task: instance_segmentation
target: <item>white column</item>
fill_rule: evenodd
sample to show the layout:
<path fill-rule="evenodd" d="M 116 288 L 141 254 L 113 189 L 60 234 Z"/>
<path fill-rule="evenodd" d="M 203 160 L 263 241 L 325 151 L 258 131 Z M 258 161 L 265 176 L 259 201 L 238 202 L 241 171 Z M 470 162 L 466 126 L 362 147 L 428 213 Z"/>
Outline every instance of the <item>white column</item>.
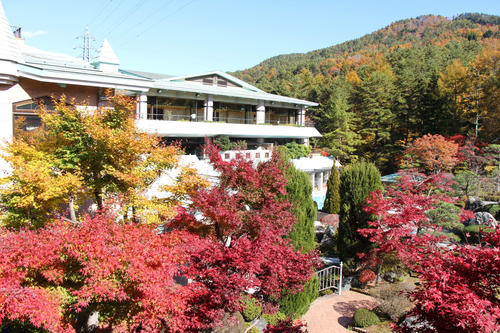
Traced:
<path fill-rule="evenodd" d="M 145 93 L 141 93 L 136 96 L 137 103 L 136 112 L 138 119 L 147 119 L 147 96 Z"/>
<path fill-rule="evenodd" d="M 209 121 L 213 121 L 213 96 L 211 95 L 207 95 L 204 105 L 204 120 Z"/>
<path fill-rule="evenodd" d="M 256 110 L 256 124 L 264 124 L 265 122 L 265 106 L 264 101 L 258 101 L 258 104 Z"/>
<path fill-rule="evenodd" d="M 309 138 L 302 138 L 304 139 L 300 139 L 302 140 L 302 144 L 306 146 L 309 146 Z"/>
<path fill-rule="evenodd" d="M 315 172 L 312 172 L 311 175 L 311 179 L 313 193 L 315 190 Z"/>
<path fill-rule="evenodd" d="M 0 150 L 4 147 L 5 142 L 12 141 L 13 135 L 13 115 L 12 104 L 10 101 L 8 89 L 11 87 L 9 86 L 4 86 L 0 85 Z M 0 156 L 0 177 L 4 177 L 6 172 L 8 172 L 11 170 L 7 162 Z"/>
<path fill-rule="evenodd" d="M 305 106 L 301 106 L 298 112 L 298 125 L 300 125 L 304 126 L 305 124 Z"/>

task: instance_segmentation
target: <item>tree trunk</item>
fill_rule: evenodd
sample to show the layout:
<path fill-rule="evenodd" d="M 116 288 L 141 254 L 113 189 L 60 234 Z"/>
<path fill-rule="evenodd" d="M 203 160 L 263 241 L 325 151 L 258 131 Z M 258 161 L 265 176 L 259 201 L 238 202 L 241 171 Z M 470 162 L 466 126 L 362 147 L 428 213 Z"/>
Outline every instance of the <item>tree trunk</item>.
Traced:
<path fill-rule="evenodd" d="M 101 191 L 96 189 L 95 191 L 94 189 L 94 196 L 96 201 L 97 207 L 98 205 L 98 210 L 102 210 L 103 208 L 103 204 L 102 200 Z"/>
<path fill-rule="evenodd" d="M 82 310 L 77 316 L 75 327 L 75 333 L 96 333 L 99 323 L 99 315 L 98 311 L 94 311 Z"/>
<path fill-rule="evenodd" d="M 76 222 L 76 216 L 74 204 L 74 197 L 72 193 L 70 193 L 69 197 L 69 201 L 68 205 L 69 207 L 69 211 L 70 219 L 74 222 Z"/>

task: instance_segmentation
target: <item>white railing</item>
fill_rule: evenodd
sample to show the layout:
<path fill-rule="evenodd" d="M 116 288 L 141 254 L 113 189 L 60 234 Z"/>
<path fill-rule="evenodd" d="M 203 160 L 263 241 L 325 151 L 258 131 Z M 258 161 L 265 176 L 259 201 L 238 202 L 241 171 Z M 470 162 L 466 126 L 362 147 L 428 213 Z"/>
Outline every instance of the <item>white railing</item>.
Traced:
<path fill-rule="evenodd" d="M 338 294 L 341 295 L 342 283 L 342 270 L 343 264 L 341 261 L 340 266 L 330 266 L 319 271 L 315 273 L 318 278 L 319 282 L 319 291 L 329 289 L 333 289 L 337 290 Z"/>

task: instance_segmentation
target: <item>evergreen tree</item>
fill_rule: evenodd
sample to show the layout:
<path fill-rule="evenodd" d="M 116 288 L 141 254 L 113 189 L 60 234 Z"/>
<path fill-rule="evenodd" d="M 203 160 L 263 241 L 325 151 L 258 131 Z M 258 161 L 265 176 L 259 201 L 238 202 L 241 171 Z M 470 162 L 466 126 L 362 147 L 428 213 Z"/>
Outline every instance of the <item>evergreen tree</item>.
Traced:
<path fill-rule="evenodd" d="M 350 264 L 356 259 L 356 254 L 368 252 L 371 242 L 359 234 L 357 230 L 361 228 L 367 228 L 370 215 L 363 210 L 367 198 L 372 191 L 381 190 L 382 188 L 380 173 L 374 164 L 363 161 L 348 166 L 341 172 L 340 179 L 340 195 L 341 199 L 340 212 L 340 220 L 338 234 L 338 248 L 342 260 Z"/>
<path fill-rule="evenodd" d="M 327 189 L 325 201 L 323 208 L 323 210 L 331 214 L 338 214 L 340 210 L 340 196 L 339 192 L 340 184 L 340 178 L 338 170 L 334 164 L 331 170 L 330 176 L 329 176 L 327 184 Z"/>
<path fill-rule="evenodd" d="M 300 250 L 305 253 L 315 248 L 315 244 L 314 239 L 315 235 L 314 228 L 314 223 L 317 211 L 315 203 L 312 198 L 312 185 L 309 176 L 305 173 L 297 169 L 292 165 L 290 164 L 286 172 L 287 178 L 287 184 L 286 188 L 287 194 L 287 198 L 293 205 L 293 211 L 296 221 L 288 237 L 293 244 L 296 250 Z"/>
<path fill-rule="evenodd" d="M 313 250 L 315 246 L 314 237 L 315 237 L 314 226 L 317 211 L 315 203 L 312 198 L 312 185 L 309 176 L 305 173 L 296 169 L 291 163 L 286 171 L 287 179 L 287 198 L 293 205 L 293 212 L 296 218 L 296 222 L 288 236 L 296 250 L 300 250 L 304 253 Z M 318 280 L 314 276 L 309 282 L 305 284 L 303 291 L 294 294 L 283 289 L 282 296 L 279 300 L 280 306 L 280 311 L 289 316 L 296 318 L 301 316 L 306 313 L 310 305 L 318 296 Z"/>

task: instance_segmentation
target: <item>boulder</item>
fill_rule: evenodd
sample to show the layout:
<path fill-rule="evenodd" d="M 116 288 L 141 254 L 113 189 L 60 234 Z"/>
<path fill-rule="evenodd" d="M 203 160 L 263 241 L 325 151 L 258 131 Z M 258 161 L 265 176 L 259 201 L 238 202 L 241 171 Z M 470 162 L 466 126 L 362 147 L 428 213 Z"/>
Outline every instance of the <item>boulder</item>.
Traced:
<path fill-rule="evenodd" d="M 495 228 L 497 227 L 498 223 L 494 217 L 493 216 L 493 215 L 488 212 L 476 212 L 474 218 L 470 220 L 470 224 L 473 225 L 483 225 Z"/>

